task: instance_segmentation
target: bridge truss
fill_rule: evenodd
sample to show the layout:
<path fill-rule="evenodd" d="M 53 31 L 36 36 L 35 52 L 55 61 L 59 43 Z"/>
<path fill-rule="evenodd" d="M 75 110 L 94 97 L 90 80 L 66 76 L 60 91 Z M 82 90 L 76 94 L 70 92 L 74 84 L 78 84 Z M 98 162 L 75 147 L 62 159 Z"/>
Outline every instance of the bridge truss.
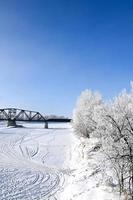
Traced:
<path fill-rule="evenodd" d="M 0 120 L 9 120 L 24 121 L 32 121 L 39 122 L 37 121 L 43 122 L 47 120 L 38 112 L 25 110 L 13 108 L 6 108 L 4 109 L 0 109 Z"/>
<path fill-rule="evenodd" d="M 45 117 L 41 114 L 39 112 L 26 110 L 13 108 L 3 108 L 5 109 L 0 109 L 0 121 L 4 121 L 2 120 L 8 121 L 8 126 L 12 125 L 14 126 L 16 125 L 16 121 L 34 122 L 44 122 L 45 124 L 45 128 L 48 128 L 48 122 L 70 122 L 70 119 L 66 118 L 49 118 L 45 116 Z"/>

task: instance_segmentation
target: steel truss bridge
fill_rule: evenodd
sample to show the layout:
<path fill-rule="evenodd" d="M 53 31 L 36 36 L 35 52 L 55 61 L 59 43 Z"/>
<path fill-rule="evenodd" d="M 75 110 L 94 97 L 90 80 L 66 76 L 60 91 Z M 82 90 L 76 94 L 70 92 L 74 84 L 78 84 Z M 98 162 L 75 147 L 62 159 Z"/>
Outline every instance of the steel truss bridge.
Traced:
<path fill-rule="evenodd" d="M 45 124 L 45 128 L 48 128 L 48 122 L 70 122 L 71 120 L 72 119 L 64 118 L 50 118 L 46 116 L 44 116 L 38 112 L 34 111 L 25 110 L 21 109 L 11 108 L 3 108 L 5 109 L 0 109 L 0 121 L 7 121 L 7 126 L 16 126 L 16 121 L 33 122 L 44 122 Z"/>

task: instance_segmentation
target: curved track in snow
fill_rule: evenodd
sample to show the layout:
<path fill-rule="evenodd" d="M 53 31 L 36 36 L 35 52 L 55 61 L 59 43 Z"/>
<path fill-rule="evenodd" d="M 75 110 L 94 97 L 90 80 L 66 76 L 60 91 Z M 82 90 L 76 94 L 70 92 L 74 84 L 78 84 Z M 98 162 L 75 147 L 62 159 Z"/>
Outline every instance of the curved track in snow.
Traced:
<path fill-rule="evenodd" d="M 42 199 L 47 197 L 47 198 L 53 194 L 50 193 L 55 192 L 59 185 L 60 181 L 60 176 L 59 174 L 51 173 L 43 173 L 39 171 L 32 171 L 29 169 L 21 169 L 13 168 L 15 169 L 5 168 L 6 169 L 1 168 L 0 171 L 0 199 L 3 200 L 11 200 L 20 199 L 24 200 L 35 199 Z"/>
<path fill-rule="evenodd" d="M 41 130 L 41 135 L 37 129 L 37 131 L 30 129 L 30 131 L 27 129 L 8 129 L 0 129 L 0 189 L 0 200 L 56 200 L 57 198 L 56 193 L 63 188 L 64 179 L 64 175 L 62 171 L 56 168 L 44 164 L 46 159 L 47 161 L 48 155 L 52 153 L 49 150 L 49 143 L 53 142 L 55 136 L 54 133 L 54 129 L 50 130 L 45 133 L 45 130 Z M 47 135 L 47 145 L 40 145 L 44 133 Z M 49 138 L 49 133 L 51 134 Z M 34 132 L 32 135 L 32 131 Z M 42 138 L 39 140 L 38 138 Z"/>

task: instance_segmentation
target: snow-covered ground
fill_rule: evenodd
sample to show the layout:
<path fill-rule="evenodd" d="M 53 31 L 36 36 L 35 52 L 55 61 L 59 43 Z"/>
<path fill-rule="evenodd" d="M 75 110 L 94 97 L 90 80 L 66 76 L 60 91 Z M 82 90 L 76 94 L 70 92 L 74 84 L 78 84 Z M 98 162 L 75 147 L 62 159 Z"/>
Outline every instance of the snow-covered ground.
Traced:
<path fill-rule="evenodd" d="M 111 169 L 104 165 L 104 160 L 103 155 L 101 150 L 100 152 L 100 144 L 98 139 L 96 138 L 85 139 L 83 138 L 77 139 L 73 134 L 72 138 L 73 144 L 71 148 L 72 153 L 72 157 L 70 163 L 70 168 L 73 169 L 70 176 L 68 180 L 67 186 L 62 194 L 62 200 L 120 200 L 118 189 L 116 186 L 115 178 L 112 173 Z"/>
<path fill-rule="evenodd" d="M 103 158 L 99 150 L 98 140 L 96 138 L 86 140 L 86 139 L 78 139 L 74 136 L 70 123 L 61 124 L 63 123 L 50 124 L 49 129 L 44 129 L 44 124 L 32 124 L 24 123 L 22 128 L 6 128 L 5 124 L 1 123 L 0 126 L 0 200 L 119 200 L 119 196 L 116 189 L 115 180 L 111 176 L 105 176 L 104 163 L 101 162 Z M 107 177 L 107 180 L 104 178 Z"/>
<path fill-rule="evenodd" d="M 66 177 L 69 172 L 69 161 L 71 157 L 71 131 L 70 124 L 50 124 L 49 129 L 44 129 L 44 124 L 29 124 L 25 123 L 23 128 L 6 128 L 5 124 L 1 123 L 0 126 L 0 200 L 37 200 L 41 200 L 45 199 L 50 200 L 60 199 L 59 195 L 63 190 Z"/>

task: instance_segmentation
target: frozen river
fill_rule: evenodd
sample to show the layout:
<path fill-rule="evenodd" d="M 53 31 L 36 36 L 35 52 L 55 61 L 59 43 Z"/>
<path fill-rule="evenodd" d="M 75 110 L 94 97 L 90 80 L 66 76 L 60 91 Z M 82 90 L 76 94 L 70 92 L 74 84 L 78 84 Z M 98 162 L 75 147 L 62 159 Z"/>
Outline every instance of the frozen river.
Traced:
<path fill-rule="evenodd" d="M 60 193 L 63 189 L 65 181 L 65 177 L 69 171 L 69 161 L 71 158 L 71 131 L 70 124 L 50 124 L 49 129 L 44 129 L 44 124 L 32 124 L 25 123 L 23 128 L 6 128 L 5 124 L 0 123 L 0 128 L 0 200 L 56 200 L 60 199 L 59 196 Z"/>

